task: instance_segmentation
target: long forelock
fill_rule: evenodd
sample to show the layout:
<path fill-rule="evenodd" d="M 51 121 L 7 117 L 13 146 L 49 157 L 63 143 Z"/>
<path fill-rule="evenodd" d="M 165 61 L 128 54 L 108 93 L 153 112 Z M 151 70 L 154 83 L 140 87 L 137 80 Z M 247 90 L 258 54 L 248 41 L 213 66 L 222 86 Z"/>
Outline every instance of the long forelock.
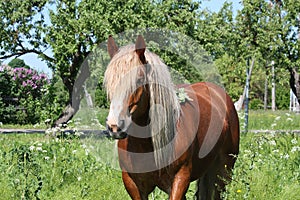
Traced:
<path fill-rule="evenodd" d="M 128 46 L 122 47 L 118 53 L 114 56 L 109 64 L 105 73 L 104 79 L 104 83 L 107 93 L 109 99 L 119 95 L 128 96 L 133 93 L 136 89 L 136 84 L 138 77 L 138 73 L 139 68 L 142 64 L 138 58 L 137 54 L 135 53 L 133 44 Z"/>

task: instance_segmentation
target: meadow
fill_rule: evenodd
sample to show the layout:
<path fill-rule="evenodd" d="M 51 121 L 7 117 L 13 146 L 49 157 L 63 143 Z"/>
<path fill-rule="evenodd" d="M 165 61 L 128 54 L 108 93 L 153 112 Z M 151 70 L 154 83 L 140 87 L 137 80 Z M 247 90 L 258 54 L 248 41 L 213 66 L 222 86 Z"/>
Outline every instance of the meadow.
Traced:
<path fill-rule="evenodd" d="M 45 136 L 41 134 L 10 134 L 8 135 L 0 135 L 0 199 L 92 199 L 108 199 L 119 200 L 130 199 L 125 191 L 121 178 L 121 173 L 118 168 L 115 142 L 107 138 L 89 137 L 81 140 L 79 136 L 67 135 L 63 137 L 53 137 L 49 134 Z M 300 115 L 283 111 L 273 112 L 251 111 L 249 118 L 249 130 L 269 130 L 268 133 L 241 133 L 240 153 L 233 174 L 233 181 L 227 185 L 227 190 L 223 195 L 223 199 L 270 199 L 275 200 L 288 199 L 295 200 L 300 199 L 299 193 L 300 189 L 300 135 L 291 132 L 295 130 L 300 130 Z M 148 199 L 167 199 L 167 195 L 157 189 Z M 192 199 L 195 191 L 195 183 L 192 183 L 187 194 L 187 199 Z M 241 128 L 243 131 L 243 114 L 240 114 L 241 122 Z M 283 130 L 280 134 L 275 130 Z"/>

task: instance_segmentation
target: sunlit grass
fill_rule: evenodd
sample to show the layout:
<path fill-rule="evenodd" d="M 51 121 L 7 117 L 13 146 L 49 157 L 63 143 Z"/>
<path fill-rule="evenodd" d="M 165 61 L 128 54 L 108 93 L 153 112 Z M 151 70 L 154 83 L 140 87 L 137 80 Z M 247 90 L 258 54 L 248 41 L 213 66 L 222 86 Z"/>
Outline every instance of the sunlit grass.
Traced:
<path fill-rule="evenodd" d="M 298 113 L 287 111 L 274 111 L 254 110 L 250 110 L 249 113 L 248 126 L 248 130 L 288 130 L 286 131 L 293 130 L 300 130 L 300 114 Z M 239 112 L 241 128 L 243 131 L 245 126 L 244 121 L 245 115 L 242 111 L 240 114 Z"/>
<path fill-rule="evenodd" d="M 0 199 L 67 199 L 104 199 L 125 200 L 130 199 L 123 185 L 121 173 L 117 167 L 118 163 L 114 141 L 102 138 L 89 138 L 90 141 L 77 138 L 56 138 L 39 134 L 12 134 L 10 135 L 0 135 L 0 194 Z M 227 187 L 227 191 L 223 194 L 225 199 L 251 199 L 270 199 L 274 200 L 289 199 L 299 199 L 300 183 L 300 135 L 292 134 L 288 131 L 300 129 L 300 115 L 284 111 L 268 112 L 260 111 L 250 111 L 249 122 L 249 130 L 271 130 L 264 134 L 241 133 L 240 153 L 233 172 L 233 180 Z M 148 198 L 154 200 L 168 199 L 168 196 L 163 192 L 157 189 Z M 187 194 L 187 199 L 192 199 L 196 189 L 195 181 L 190 187 Z M 103 123 L 107 114 L 107 109 L 96 115 L 97 119 Z M 83 122 L 76 117 L 71 124 L 75 126 Z M 273 130 L 288 130 L 284 133 L 274 134 Z M 89 113 L 81 113 L 81 118 Z M 241 128 L 243 125 L 243 117 L 241 117 Z"/>

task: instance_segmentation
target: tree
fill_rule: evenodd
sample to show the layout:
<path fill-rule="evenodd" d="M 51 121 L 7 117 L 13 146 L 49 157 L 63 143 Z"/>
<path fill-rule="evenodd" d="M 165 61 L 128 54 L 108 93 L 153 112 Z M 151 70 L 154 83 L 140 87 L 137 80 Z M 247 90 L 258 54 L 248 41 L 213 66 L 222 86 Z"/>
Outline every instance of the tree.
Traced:
<path fill-rule="evenodd" d="M 68 102 L 65 110 L 57 121 L 53 124 L 56 125 L 66 122 L 71 119 L 78 109 L 81 96 L 80 92 L 74 94 L 74 84 L 76 79 L 81 75 L 82 84 L 89 74 L 78 74 L 80 68 L 87 56 L 95 49 L 98 44 L 107 39 L 110 34 L 114 35 L 130 29 L 152 27 L 167 27 L 175 31 L 179 31 L 193 36 L 193 30 L 197 15 L 198 3 L 188 0 L 177 2 L 170 1 L 130 0 L 126 1 L 120 0 L 112 1 L 106 0 L 102 1 L 90 0 L 73 1 L 65 0 L 38 0 L 34 1 L 26 0 L 20 1 L 13 0 L 9 1 L 3 1 L 0 6 L 0 15 L 2 19 L 0 30 L 0 36 L 2 39 L 0 46 L 1 52 L 0 59 L 5 59 L 14 56 L 19 56 L 29 53 L 35 53 L 45 60 L 53 71 L 55 76 L 60 76 L 68 93 Z M 51 48 L 54 56 L 45 54 L 45 49 Z M 45 14 L 48 9 L 50 13 L 50 22 L 47 22 Z M 72 102 L 72 97 L 78 100 Z"/>
<path fill-rule="evenodd" d="M 290 72 L 291 76 L 290 81 L 292 90 L 297 92 L 295 85 L 300 84 L 297 80 L 297 71 L 294 67 L 299 66 L 299 43 L 297 33 L 299 29 L 299 1 L 293 0 L 278 1 L 260 0 L 244 0 L 241 2 L 243 6 L 237 13 L 236 17 L 234 18 L 231 5 L 226 2 L 218 13 L 205 12 L 199 23 L 198 29 L 198 40 L 204 45 L 205 49 L 211 53 L 223 77 L 225 87 L 234 99 L 236 100 L 242 92 L 239 86 L 244 84 L 245 79 L 243 78 L 245 73 L 247 60 L 255 58 L 256 61 L 251 83 L 252 93 L 257 98 L 261 98 L 261 92 L 262 88 L 268 89 L 268 78 L 271 71 L 270 63 L 274 60 L 275 73 L 276 77 L 274 80 L 282 85 L 282 81 L 278 82 L 279 72 L 286 70 Z M 264 77 L 262 73 L 265 73 Z"/>
<path fill-rule="evenodd" d="M 13 68 L 24 68 L 28 69 L 30 68 L 29 66 L 25 64 L 24 60 L 17 58 L 14 59 L 8 63 L 9 66 Z"/>

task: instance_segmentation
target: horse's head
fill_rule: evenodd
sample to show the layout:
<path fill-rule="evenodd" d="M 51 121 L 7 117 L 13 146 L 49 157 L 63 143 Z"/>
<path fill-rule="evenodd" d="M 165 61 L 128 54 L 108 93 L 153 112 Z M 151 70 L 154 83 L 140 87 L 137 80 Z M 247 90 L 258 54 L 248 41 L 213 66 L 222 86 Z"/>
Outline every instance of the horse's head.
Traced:
<path fill-rule="evenodd" d="M 144 40 L 141 36 L 138 37 L 134 46 L 128 46 L 124 47 L 119 50 L 113 38 L 110 36 L 108 40 L 108 51 L 111 58 L 111 61 L 105 73 L 105 81 L 106 87 L 110 101 L 110 108 L 106 123 L 108 131 L 113 138 L 118 139 L 123 139 L 127 137 L 127 131 L 133 122 L 139 126 L 146 126 L 148 122 L 149 110 L 149 91 L 147 81 L 147 64 L 145 56 L 145 48 L 146 48 Z"/>

